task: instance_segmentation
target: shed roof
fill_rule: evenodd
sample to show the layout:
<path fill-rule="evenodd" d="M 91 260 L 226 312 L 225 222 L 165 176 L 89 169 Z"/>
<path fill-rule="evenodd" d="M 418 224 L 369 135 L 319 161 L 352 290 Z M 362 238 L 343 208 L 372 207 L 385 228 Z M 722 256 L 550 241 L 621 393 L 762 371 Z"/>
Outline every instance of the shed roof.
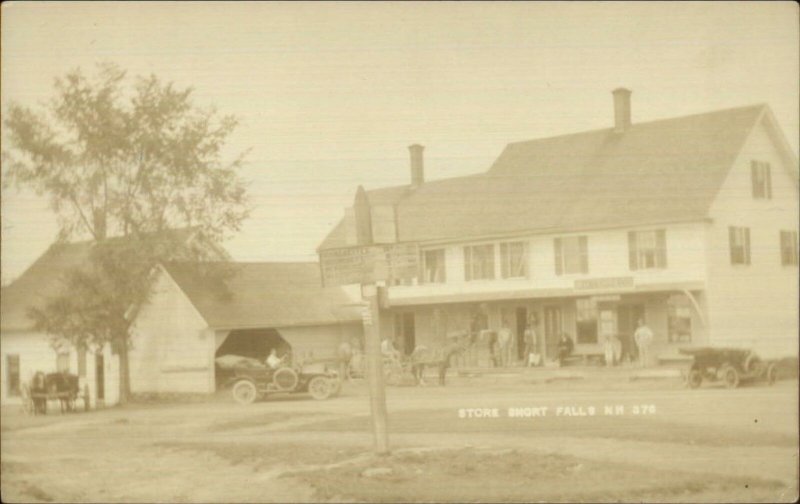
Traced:
<path fill-rule="evenodd" d="M 609 128 L 509 144 L 486 173 L 427 182 L 415 190 L 392 188 L 397 215 L 398 240 L 415 242 L 469 238 L 526 231 L 564 231 L 700 219 L 705 218 L 712 202 L 749 133 L 768 107 L 762 104 L 635 124 L 620 134 Z M 345 246 L 345 226 L 340 221 L 318 248 L 325 249 Z M 368 191 L 368 199 L 385 199 L 387 189 Z"/>
<path fill-rule="evenodd" d="M 304 325 L 317 325 L 360 320 L 360 312 L 343 289 L 338 287 L 322 288 L 319 264 L 311 262 L 274 263 L 201 263 L 172 262 L 163 264 L 165 269 L 187 296 L 210 327 L 230 329 L 264 327 L 282 327 Z"/>

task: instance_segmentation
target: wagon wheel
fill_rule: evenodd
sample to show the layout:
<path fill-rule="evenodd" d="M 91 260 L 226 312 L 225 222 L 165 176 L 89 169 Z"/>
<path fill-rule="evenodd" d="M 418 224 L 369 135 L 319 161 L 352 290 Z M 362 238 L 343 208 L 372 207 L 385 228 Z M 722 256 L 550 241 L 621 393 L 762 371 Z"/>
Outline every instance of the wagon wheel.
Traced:
<path fill-rule="evenodd" d="M 703 381 L 703 377 L 701 372 L 697 369 L 692 368 L 689 372 L 686 379 L 686 383 L 689 388 L 695 389 L 699 387 Z"/>
<path fill-rule="evenodd" d="M 778 371 L 777 366 L 773 363 L 768 366 L 766 372 L 766 377 L 768 385 L 773 385 L 778 377 Z"/>
<path fill-rule="evenodd" d="M 251 404 L 257 399 L 258 393 L 255 384 L 248 380 L 240 380 L 233 385 L 232 392 L 233 398 L 237 403 L 246 405 Z"/>
<path fill-rule="evenodd" d="M 740 379 L 738 371 L 732 366 L 728 365 L 724 365 L 721 372 L 722 378 L 727 388 L 736 388 L 739 384 Z"/>
<path fill-rule="evenodd" d="M 321 376 L 315 376 L 310 381 L 308 385 L 308 391 L 314 399 L 321 400 L 327 399 L 332 394 L 332 388 L 327 377 Z"/>
<path fill-rule="evenodd" d="M 27 384 L 23 384 L 21 388 L 21 392 L 22 408 L 24 413 L 28 415 L 33 415 L 35 412 L 35 407 L 33 399 L 30 394 L 30 390 Z"/>

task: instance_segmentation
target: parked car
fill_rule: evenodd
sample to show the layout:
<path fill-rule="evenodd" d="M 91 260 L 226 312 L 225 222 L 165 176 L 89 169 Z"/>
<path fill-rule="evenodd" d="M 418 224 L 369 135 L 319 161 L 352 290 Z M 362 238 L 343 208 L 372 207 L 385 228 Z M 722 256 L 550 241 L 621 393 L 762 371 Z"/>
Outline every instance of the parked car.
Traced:
<path fill-rule="evenodd" d="M 274 370 L 265 366 L 260 368 L 251 367 L 235 368 L 229 382 L 232 386 L 232 394 L 235 401 L 241 404 L 250 404 L 269 395 L 280 393 L 309 393 L 314 399 L 323 400 L 339 393 L 341 386 L 340 379 L 335 371 L 317 370 L 309 371 L 286 366 Z"/>
<path fill-rule="evenodd" d="M 704 381 L 721 381 L 729 388 L 735 388 L 742 382 L 762 380 L 771 385 L 777 380 L 777 367 L 775 362 L 763 361 L 750 349 L 730 348 L 703 347 L 680 349 L 680 353 L 692 356 L 693 360 L 685 377 L 687 386 L 691 388 L 698 388 Z"/>

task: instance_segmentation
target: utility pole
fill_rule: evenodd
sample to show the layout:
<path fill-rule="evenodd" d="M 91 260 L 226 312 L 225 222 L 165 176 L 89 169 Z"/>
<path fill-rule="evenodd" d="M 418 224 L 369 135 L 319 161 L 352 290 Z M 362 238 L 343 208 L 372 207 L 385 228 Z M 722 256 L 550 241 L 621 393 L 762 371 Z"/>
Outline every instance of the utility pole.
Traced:
<path fill-rule="evenodd" d="M 371 412 L 375 453 L 381 455 L 389 454 L 387 415 L 381 346 L 380 315 L 380 298 L 379 287 L 374 283 L 362 284 L 362 297 L 368 304 L 363 315 L 365 338 L 365 348 Z"/>

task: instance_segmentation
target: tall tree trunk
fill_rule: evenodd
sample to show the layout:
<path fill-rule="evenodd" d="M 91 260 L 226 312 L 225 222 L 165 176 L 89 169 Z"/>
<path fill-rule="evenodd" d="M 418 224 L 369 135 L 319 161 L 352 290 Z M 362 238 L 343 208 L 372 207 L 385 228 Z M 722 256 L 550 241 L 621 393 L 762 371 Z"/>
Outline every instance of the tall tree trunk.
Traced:
<path fill-rule="evenodd" d="M 130 397 L 130 376 L 129 355 L 127 338 L 120 338 L 117 345 L 119 361 L 119 404 L 126 404 Z"/>

